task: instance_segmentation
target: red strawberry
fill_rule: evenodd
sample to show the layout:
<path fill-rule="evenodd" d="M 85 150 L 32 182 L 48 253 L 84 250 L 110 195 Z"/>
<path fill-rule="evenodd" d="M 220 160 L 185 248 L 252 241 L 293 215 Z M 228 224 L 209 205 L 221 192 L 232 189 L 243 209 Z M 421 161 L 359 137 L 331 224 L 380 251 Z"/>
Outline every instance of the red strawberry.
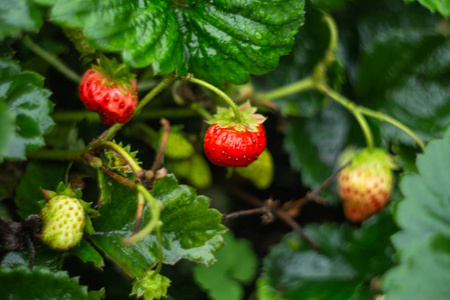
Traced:
<path fill-rule="evenodd" d="M 266 138 L 264 126 L 261 124 L 265 119 L 264 117 L 255 113 L 256 109 L 251 107 L 248 102 L 240 107 L 242 122 L 235 122 L 233 112 L 222 108 L 219 109 L 215 117 L 210 123 L 211 125 L 206 133 L 204 141 L 204 151 L 208 158 L 211 162 L 220 166 L 246 166 L 256 160 L 266 147 Z"/>
<path fill-rule="evenodd" d="M 350 165 L 344 168 L 338 175 L 338 191 L 344 206 L 344 212 L 348 220 L 355 222 L 362 222 L 386 206 L 389 200 L 393 183 L 393 175 L 392 170 L 394 166 L 392 159 L 388 153 L 381 149 L 370 149 L 366 148 L 359 151 L 349 150 L 343 153 L 340 159 L 341 165 L 345 164 L 351 161 Z"/>
<path fill-rule="evenodd" d="M 102 121 L 107 125 L 111 125 L 115 123 L 125 123 L 130 120 L 138 102 L 137 93 L 137 82 L 127 70 L 119 66 L 115 60 L 110 61 L 103 57 L 100 61 L 100 66 L 95 66 L 91 69 L 87 70 L 83 76 L 79 87 L 80 97 L 88 109 L 99 113 Z"/>

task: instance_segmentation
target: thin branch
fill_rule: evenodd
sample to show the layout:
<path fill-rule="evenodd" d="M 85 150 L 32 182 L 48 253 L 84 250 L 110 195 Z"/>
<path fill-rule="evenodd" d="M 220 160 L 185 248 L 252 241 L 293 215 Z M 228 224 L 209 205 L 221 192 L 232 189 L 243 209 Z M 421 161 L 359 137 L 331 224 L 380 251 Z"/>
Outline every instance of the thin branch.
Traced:
<path fill-rule="evenodd" d="M 302 235 L 302 236 L 311 246 L 314 250 L 319 251 L 320 248 L 318 244 L 314 241 L 305 233 L 303 229 L 286 211 L 279 209 L 275 211 L 276 216 L 292 227 L 295 230 Z"/>
<path fill-rule="evenodd" d="M 161 166 L 162 160 L 163 159 L 169 136 L 170 132 L 170 124 L 168 120 L 164 118 L 163 117 L 160 121 L 160 122 L 163 127 L 163 131 L 162 133 L 161 140 L 158 152 L 153 164 L 151 171 L 153 175 L 153 176 L 150 180 L 149 186 L 153 186 L 153 184 L 156 179 L 156 175 L 158 170 Z"/>
<path fill-rule="evenodd" d="M 222 219 L 225 221 L 229 219 L 235 218 L 248 215 L 257 214 L 263 214 L 266 212 L 267 208 L 265 207 L 260 207 L 256 208 L 247 210 L 243 210 L 227 214 L 222 215 Z"/>

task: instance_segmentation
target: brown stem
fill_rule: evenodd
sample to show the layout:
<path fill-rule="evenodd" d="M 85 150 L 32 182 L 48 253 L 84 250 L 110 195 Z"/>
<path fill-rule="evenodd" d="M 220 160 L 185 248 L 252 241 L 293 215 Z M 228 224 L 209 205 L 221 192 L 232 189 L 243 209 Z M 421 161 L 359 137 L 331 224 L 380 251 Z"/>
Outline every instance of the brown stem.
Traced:
<path fill-rule="evenodd" d="M 115 180 L 119 183 L 132 189 L 136 189 L 136 185 L 133 181 L 126 178 L 110 170 L 110 169 L 103 166 L 102 166 L 98 169 L 110 177 Z"/>
<path fill-rule="evenodd" d="M 275 210 L 275 213 L 277 216 L 279 218 L 289 225 L 301 235 L 310 245 L 314 250 L 319 251 L 320 248 L 318 244 L 314 241 L 305 233 L 303 229 L 286 211 L 278 209 L 279 210 Z"/>
<path fill-rule="evenodd" d="M 224 221 L 232 218 L 236 218 L 242 216 L 261 213 L 262 214 L 266 212 L 266 207 L 260 207 L 256 208 L 247 210 L 243 210 L 227 214 L 222 215 L 222 218 Z"/>
<path fill-rule="evenodd" d="M 141 194 L 143 193 L 138 192 L 138 199 L 136 213 L 135 223 L 134 227 L 133 234 L 136 234 L 140 230 L 142 219 L 145 204 L 145 200 L 143 195 Z"/>
<path fill-rule="evenodd" d="M 161 167 L 162 159 L 163 159 L 169 136 L 170 132 L 170 124 L 168 120 L 164 118 L 161 118 L 160 122 L 163 128 L 163 132 L 161 138 L 161 140 L 157 155 L 153 163 L 153 165 L 151 171 L 144 174 L 144 177 L 150 177 L 145 175 L 151 174 L 150 178 L 141 178 L 142 181 L 146 188 L 150 190 L 153 186 L 154 182 L 157 178 L 157 172 L 160 167 Z"/>

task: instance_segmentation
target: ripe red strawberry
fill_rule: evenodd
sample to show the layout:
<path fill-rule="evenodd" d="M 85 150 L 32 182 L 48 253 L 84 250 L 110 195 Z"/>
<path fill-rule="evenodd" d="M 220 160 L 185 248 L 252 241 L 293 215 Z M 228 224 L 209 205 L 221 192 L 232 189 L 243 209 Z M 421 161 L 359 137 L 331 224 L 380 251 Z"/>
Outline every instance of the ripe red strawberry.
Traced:
<path fill-rule="evenodd" d="M 232 111 L 220 108 L 214 118 L 210 123 L 211 125 L 206 133 L 204 141 L 204 151 L 208 158 L 211 162 L 220 166 L 246 166 L 256 160 L 266 147 L 266 138 L 264 126 L 261 124 L 266 119 L 261 115 L 255 114 L 256 108 L 252 108 L 248 102 L 240 107 L 242 122 L 236 122 Z"/>
<path fill-rule="evenodd" d="M 83 207 L 78 199 L 63 195 L 59 195 L 51 198 L 41 211 L 41 215 L 43 223 L 41 239 L 43 243 L 56 250 L 65 251 L 77 245 L 81 241 L 85 225 L 85 213 Z"/>
<path fill-rule="evenodd" d="M 88 109 L 99 113 L 102 121 L 107 125 L 111 125 L 115 123 L 125 123 L 129 121 L 137 105 L 138 100 L 137 95 L 137 82 L 129 72 L 118 64 L 115 60 L 110 61 L 104 57 L 99 60 L 100 66 L 93 66 L 92 69 L 88 69 L 83 76 L 79 87 L 80 97 Z"/>
<path fill-rule="evenodd" d="M 393 183 L 393 175 L 392 170 L 394 166 L 392 159 L 388 153 L 381 149 L 370 149 L 366 148 L 359 151 L 349 150 L 343 153 L 340 159 L 341 165 L 345 164 L 351 161 L 350 165 L 344 168 L 338 175 L 338 191 L 344 207 L 344 214 L 350 221 L 357 222 L 362 222 L 386 206 L 389 200 Z"/>

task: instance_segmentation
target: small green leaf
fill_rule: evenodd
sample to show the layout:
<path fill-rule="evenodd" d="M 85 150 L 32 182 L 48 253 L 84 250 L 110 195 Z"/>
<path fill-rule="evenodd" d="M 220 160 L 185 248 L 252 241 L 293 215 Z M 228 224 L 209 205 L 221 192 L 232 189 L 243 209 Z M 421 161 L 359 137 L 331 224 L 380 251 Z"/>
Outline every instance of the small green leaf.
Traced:
<path fill-rule="evenodd" d="M 76 300 L 87 299 L 92 299 L 89 295 L 87 287 L 78 285 L 78 279 L 69 277 L 67 273 L 63 271 L 53 272 L 46 268 L 36 268 L 31 272 L 28 267 L 20 266 L 21 267 L 12 268 L 0 267 L 0 289 L 2 292 L 2 298 L 18 300 L 25 299 L 72 299 Z M 96 299 L 100 299 L 98 296 Z"/>
<path fill-rule="evenodd" d="M 38 8 L 34 6 L 31 0 L 16 0 L 12 1 L 8 0 L 0 0 L 0 41 L 6 37 L 11 36 L 18 36 L 22 30 L 31 31 L 36 31 L 41 27 L 42 23 L 42 13 Z"/>
<path fill-rule="evenodd" d="M 305 228 L 305 232 L 319 245 L 321 251 L 315 252 L 300 235 L 295 232 L 286 235 L 282 242 L 274 247 L 264 261 L 264 271 L 258 282 L 258 292 L 262 298 L 270 299 L 269 295 L 276 296 L 282 299 L 293 299 L 298 300 L 305 299 L 351 299 L 356 292 L 369 289 L 364 284 L 374 277 L 381 275 L 393 265 L 393 250 L 389 240 L 389 235 L 396 230 L 389 213 L 385 212 L 365 221 L 360 229 L 355 229 L 347 225 L 339 226 L 335 224 L 310 225 Z"/>
<path fill-rule="evenodd" d="M 258 264 L 257 255 L 253 252 L 249 241 L 242 239 L 235 239 L 231 232 L 224 236 L 225 245 L 215 254 L 217 261 L 209 268 L 204 265 L 198 265 L 194 267 L 193 272 L 195 281 L 207 292 L 211 299 L 218 300 L 234 300 L 242 299 L 244 295 L 244 290 L 241 284 L 247 284 L 251 282 L 256 274 Z"/>
<path fill-rule="evenodd" d="M 15 61 L 8 59 L 0 59 L 0 102 L 4 102 L 15 117 L 15 133 L 10 141 L 4 156 L 8 159 L 25 159 L 25 151 L 30 151 L 36 149 L 44 144 L 43 135 L 47 133 L 53 125 L 53 121 L 49 116 L 53 108 L 53 104 L 49 101 L 50 91 L 43 89 L 43 78 L 35 72 L 20 72 L 19 66 Z"/>
<path fill-rule="evenodd" d="M 210 200 L 204 196 L 197 196 L 193 188 L 183 185 L 179 186 L 173 177 L 168 176 L 163 179 L 156 181 L 152 193 L 154 197 L 162 202 L 163 208 L 160 218 L 163 224 L 161 229 L 163 244 L 163 258 L 165 263 L 174 263 L 183 258 L 210 264 L 214 261 L 213 253 L 222 245 L 222 235 L 225 231 L 225 227 L 221 223 L 221 216 L 219 212 L 208 208 Z M 130 189 L 119 184 L 106 176 L 102 184 L 110 189 L 110 200 L 105 202 L 99 209 L 100 217 L 92 220 L 96 233 L 91 236 L 92 242 L 126 272 L 136 278 L 142 278 L 147 270 L 158 261 L 158 248 L 156 235 L 152 234 L 140 242 L 128 247 L 123 244 L 123 240 L 131 235 L 133 231 L 136 209 L 136 191 Z M 146 209 L 144 213 L 143 224 L 147 223 L 151 213 Z"/>
<path fill-rule="evenodd" d="M 68 163 L 56 162 L 52 162 L 48 161 L 44 162 L 32 161 L 27 166 L 26 172 L 22 177 L 19 184 L 16 189 L 16 193 L 15 202 L 18 208 L 18 214 L 24 218 L 31 214 L 38 214 L 41 209 L 39 202 L 40 200 L 44 199 L 41 189 L 54 190 L 62 180 L 64 181 L 68 166 Z"/>
<path fill-rule="evenodd" d="M 78 257 L 84 262 L 92 262 L 96 267 L 101 268 L 105 265 L 104 264 L 103 257 L 99 254 L 97 250 L 90 245 L 87 241 L 81 239 L 81 243 L 76 247 L 71 249 L 70 252 Z"/>
<path fill-rule="evenodd" d="M 165 0 L 142 1 L 138 4 L 127 1 L 98 0 L 94 1 L 73 0 L 69 2 L 61 0 L 56 3 L 52 11 L 52 20 L 65 26 L 82 28 L 90 44 L 103 51 L 122 51 L 124 61 L 131 67 L 145 67 L 151 65 L 156 72 L 165 74 L 176 70 L 178 75 L 184 75 L 188 71 L 219 86 L 225 80 L 239 84 L 249 81 L 249 73 L 260 74 L 270 71 L 277 65 L 279 57 L 289 52 L 293 44 L 293 37 L 303 21 L 304 0 L 265 1 L 251 0 L 225 0 L 189 2 L 184 6 Z"/>
<path fill-rule="evenodd" d="M 450 16 L 450 1 L 446 0 L 405 0 L 405 2 L 412 2 L 417 1 L 429 9 L 434 12 L 436 11 L 440 13 L 442 16 L 446 17 Z"/>

